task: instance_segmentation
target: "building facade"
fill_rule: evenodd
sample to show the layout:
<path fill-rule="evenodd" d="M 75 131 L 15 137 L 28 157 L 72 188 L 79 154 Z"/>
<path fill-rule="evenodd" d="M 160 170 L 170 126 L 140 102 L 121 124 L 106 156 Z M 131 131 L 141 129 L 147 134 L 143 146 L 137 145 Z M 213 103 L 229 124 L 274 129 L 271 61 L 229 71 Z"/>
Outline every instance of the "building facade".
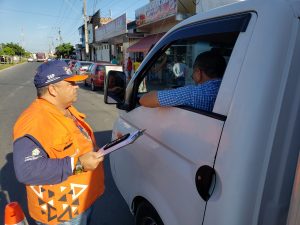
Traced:
<path fill-rule="evenodd" d="M 152 0 L 146 5 L 140 8 L 135 11 L 135 17 L 137 26 L 136 28 L 137 32 L 141 32 L 145 34 L 145 37 L 134 43 L 127 49 L 129 55 L 130 55 L 135 59 L 139 57 L 145 57 L 148 52 L 155 43 L 168 31 L 175 25 L 181 21 L 195 14 L 196 12 L 196 8 L 195 1 L 191 0 L 186 1 L 176 0 Z"/>
<path fill-rule="evenodd" d="M 135 21 L 128 21 L 125 14 L 118 17 L 113 20 L 109 18 L 105 20 L 101 18 L 98 10 L 90 19 L 88 23 L 89 39 L 89 55 L 84 58 L 83 50 L 85 50 L 84 43 L 84 25 L 79 28 L 79 30 L 81 37 L 81 45 L 77 46 L 82 48 L 76 50 L 77 55 L 81 57 L 82 60 L 103 61 L 111 61 L 114 56 L 118 60 L 119 64 L 126 65 L 128 57 L 130 57 L 135 61 L 138 59 L 143 59 L 148 52 L 152 45 L 156 43 L 168 30 L 181 21 L 193 15 L 198 11 L 204 10 L 203 5 L 199 7 L 194 0 L 188 0 L 184 1 L 180 0 L 150 0 L 148 4 L 140 8 L 135 10 Z M 223 2 L 227 0 L 219 0 Z M 206 4 L 210 4 L 208 0 Z"/>

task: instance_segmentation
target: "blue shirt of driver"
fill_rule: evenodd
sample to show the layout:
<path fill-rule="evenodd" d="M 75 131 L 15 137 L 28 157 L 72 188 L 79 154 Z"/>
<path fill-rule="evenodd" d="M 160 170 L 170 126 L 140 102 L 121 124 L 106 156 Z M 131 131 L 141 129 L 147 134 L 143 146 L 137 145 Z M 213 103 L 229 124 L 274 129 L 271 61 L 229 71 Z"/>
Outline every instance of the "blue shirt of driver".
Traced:
<path fill-rule="evenodd" d="M 179 105 L 189 106 L 198 109 L 209 111 L 211 112 L 213 109 L 220 85 L 221 85 L 221 79 L 210 80 L 205 82 L 201 84 L 193 85 L 189 85 L 182 87 L 174 89 L 168 90 L 162 90 L 157 92 L 157 95 L 160 106 L 181 106 Z"/>

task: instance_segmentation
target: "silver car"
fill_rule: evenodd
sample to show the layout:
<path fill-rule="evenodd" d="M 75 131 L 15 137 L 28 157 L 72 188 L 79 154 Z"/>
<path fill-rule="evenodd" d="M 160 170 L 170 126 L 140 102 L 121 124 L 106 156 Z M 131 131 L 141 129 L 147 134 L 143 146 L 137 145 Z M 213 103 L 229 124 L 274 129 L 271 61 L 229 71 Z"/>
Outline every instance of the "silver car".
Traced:
<path fill-rule="evenodd" d="M 78 61 L 74 64 L 76 65 L 74 66 L 72 71 L 74 75 L 75 74 L 84 74 L 88 68 L 92 63 L 93 62 L 87 61 Z"/>

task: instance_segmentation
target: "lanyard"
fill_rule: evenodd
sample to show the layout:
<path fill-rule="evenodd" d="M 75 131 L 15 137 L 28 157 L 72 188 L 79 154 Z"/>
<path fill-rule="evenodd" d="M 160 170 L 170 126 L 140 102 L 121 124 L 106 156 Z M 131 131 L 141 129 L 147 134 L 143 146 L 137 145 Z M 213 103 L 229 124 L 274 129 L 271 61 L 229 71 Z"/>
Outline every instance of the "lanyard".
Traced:
<path fill-rule="evenodd" d="M 87 139 L 90 141 L 91 141 L 91 137 L 90 136 L 86 130 L 80 123 L 77 119 L 76 117 L 75 117 L 71 114 L 73 120 L 75 124 L 79 129 L 80 131 L 85 137 Z"/>

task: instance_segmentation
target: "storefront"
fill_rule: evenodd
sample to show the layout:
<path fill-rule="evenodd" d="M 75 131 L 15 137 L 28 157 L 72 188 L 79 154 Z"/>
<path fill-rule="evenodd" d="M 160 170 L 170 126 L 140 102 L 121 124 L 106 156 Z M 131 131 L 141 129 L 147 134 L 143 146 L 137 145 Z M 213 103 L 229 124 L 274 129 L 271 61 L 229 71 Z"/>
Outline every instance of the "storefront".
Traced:
<path fill-rule="evenodd" d="M 124 14 L 110 22 L 96 29 L 95 34 L 95 40 L 100 46 L 96 53 L 97 55 L 97 59 L 104 59 L 102 58 L 109 59 L 106 61 L 111 61 L 113 57 L 114 55 L 120 64 L 122 62 L 124 58 L 123 54 L 124 48 L 124 42 L 127 42 L 127 38 L 126 35 L 127 31 L 126 18 L 126 14 Z M 99 44 L 102 43 L 104 44 Z"/>
<path fill-rule="evenodd" d="M 144 58 L 144 57 L 149 51 L 155 43 L 159 41 L 160 39 L 164 34 L 165 33 L 159 33 L 161 34 L 156 34 L 145 36 L 147 37 L 142 38 L 137 42 L 129 47 L 126 51 L 131 52 L 135 54 L 134 57 L 135 58 Z"/>
<path fill-rule="evenodd" d="M 144 58 L 152 46 L 159 40 L 162 36 L 174 26 L 182 20 L 190 16 L 195 14 L 196 8 L 195 4 L 191 1 L 167 0 L 154 0 L 135 11 L 136 23 L 136 28 L 137 32 L 142 32 L 146 34 L 145 37 L 130 46 L 127 51 L 130 53 L 142 55 Z"/>

